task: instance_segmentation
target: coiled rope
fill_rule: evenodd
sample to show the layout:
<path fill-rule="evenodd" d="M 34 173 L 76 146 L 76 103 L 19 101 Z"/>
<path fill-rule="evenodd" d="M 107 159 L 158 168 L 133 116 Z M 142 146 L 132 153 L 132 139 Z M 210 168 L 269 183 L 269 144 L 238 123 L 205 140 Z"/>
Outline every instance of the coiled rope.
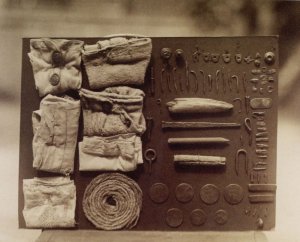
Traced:
<path fill-rule="evenodd" d="M 93 223 L 97 228 L 105 230 L 130 229 L 134 227 L 137 224 L 142 205 L 142 191 L 135 181 L 122 174 L 116 173 L 106 173 L 98 176 L 94 179 L 91 182 L 87 187 L 84 194 L 83 203 L 83 209 L 85 214 L 89 221 Z"/>

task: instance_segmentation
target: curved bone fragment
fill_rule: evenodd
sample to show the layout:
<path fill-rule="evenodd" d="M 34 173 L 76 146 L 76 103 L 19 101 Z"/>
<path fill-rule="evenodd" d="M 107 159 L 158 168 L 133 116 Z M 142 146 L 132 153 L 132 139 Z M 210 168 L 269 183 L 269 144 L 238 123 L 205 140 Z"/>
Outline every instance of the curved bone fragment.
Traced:
<path fill-rule="evenodd" d="M 166 104 L 166 105 L 171 113 L 216 113 L 228 111 L 233 108 L 233 105 L 229 103 L 212 99 L 200 98 L 175 98 L 175 99 L 167 103 Z"/>
<path fill-rule="evenodd" d="M 179 165 L 190 166 L 225 166 L 226 164 L 226 157 L 215 156 L 211 156 L 193 155 L 174 155 L 174 163 Z"/>

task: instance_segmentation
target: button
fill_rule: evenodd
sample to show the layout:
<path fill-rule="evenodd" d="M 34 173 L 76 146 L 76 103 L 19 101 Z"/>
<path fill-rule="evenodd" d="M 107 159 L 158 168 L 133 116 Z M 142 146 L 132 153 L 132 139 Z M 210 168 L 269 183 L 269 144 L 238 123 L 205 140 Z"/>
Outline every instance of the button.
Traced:
<path fill-rule="evenodd" d="M 163 183 L 155 183 L 150 187 L 149 194 L 151 200 L 156 203 L 162 203 L 166 201 L 168 199 L 169 195 L 169 190 L 167 186 Z"/>
<path fill-rule="evenodd" d="M 212 184 L 208 184 L 204 186 L 200 189 L 200 197 L 203 202 L 210 205 L 216 203 L 219 199 L 220 195 L 220 191 L 219 190 L 215 185 Z"/>
<path fill-rule="evenodd" d="M 56 74 L 54 74 L 51 76 L 49 81 L 52 86 L 55 86 L 59 84 L 60 80 L 60 79 L 59 75 L 55 73 Z"/>
<path fill-rule="evenodd" d="M 216 211 L 214 219 L 217 224 L 222 225 L 226 223 L 227 223 L 228 219 L 228 215 L 227 211 L 221 209 L 217 211 Z"/>
<path fill-rule="evenodd" d="M 228 203 L 233 205 L 238 204 L 243 200 L 244 194 L 243 189 L 240 185 L 236 184 L 231 184 L 227 186 L 226 185 L 224 192 L 224 197 L 225 199 Z"/>
<path fill-rule="evenodd" d="M 267 52 L 266 54 L 265 52 L 264 60 L 266 64 L 270 65 L 274 64 L 275 60 L 275 54 L 272 52 Z"/>
<path fill-rule="evenodd" d="M 206 222 L 207 218 L 207 216 L 205 212 L 201 209 L 196 209 L 192 211 L 190 215 L 190 220 L 193 225 L 198 226 L 202 225 Z"/>
<path fill-rule="evenodd" d="M 194 191 L 191 185 L 190 185 L 186 183 L 181 183 L 176 187 L 175 194 L 176 198 L 179 202 L 186 203 L 192 200 L 194 196 Z"/>
<path fill-rule="evenodd" d="M 52 63 L 56 66 L 61 66 L 63 63 L 63 57 L 61 53 L 62 52 L 56 51 L 55 50 L 52 54 Z"/>
<path fill-rule="evenodd" d="M 183 213 L 180 209 L 176 208 L 172 208 L 167 211 L 166 222 L 170 227 L 174 228 L 178 227 L 182 224 L 183 220 Z"/>

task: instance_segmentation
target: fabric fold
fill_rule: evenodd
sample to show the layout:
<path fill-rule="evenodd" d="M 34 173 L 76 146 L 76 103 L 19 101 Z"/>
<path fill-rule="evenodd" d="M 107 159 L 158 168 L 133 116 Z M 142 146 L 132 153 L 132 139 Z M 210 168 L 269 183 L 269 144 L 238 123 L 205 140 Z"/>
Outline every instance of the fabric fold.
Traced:
<path fill-rule="evenodd" d="M 89 137 L 85 136 L 82 142 L 79 143 L 79 157 L 80 163 L 79 170 L 84 171 L 94 170 L 111 171 L 117 171 L 117 170 L 126 172 L 135 170 L 138 164 L 143 163 L 142 152 L 142 145 L 140 137 L 133 134 L 123 134 L 107 137 L 95 137 L 97 136 Z"/>
<path fill-rule="evenodd" d="M 36 177 L 32 179 L 23 179 L 23 185 L 24 203 L 23 215 L 26 223 L 26 227 L 31 228 L 60 228 L 74 227 L 75 223 L 76 190 L 74 183 L 69 177 L 50 177 L 38 178 Z"/>
<path fill-rule="evenodd" d="M 84 48 L 82 58 L 88 77 L 89 84 L 91 89 L 98 89 L 112 86 L 123 85 L 140 85 L 144 83 L 146 69 L 150 61 L 152 49 L 152 42 L 150 38 L 142 37 L 126 36 L 128 37 L 116 37 L 105 40 L 101 40 L 92 45 L 84 45 Z"/>
<path fill-rule="evenodd" d="M 124 86 L 117 87 L 110 87 L 101 92 L 95 92 L 84 89 L 81 89 L 79 93 L 81 98 L 83 111 L 84 131 L 84 135 L 89 136 L 109 136 L 121 134 L 132 133 L 140 135 L 145 131 L 145 120 L 142 111 L 144 94 L 142 90 Z"/>
<path fill-rule="evenodd" d="M 81 60 L 81 55 L 84 42 L 79 40 L 53 39 L 44 38 L 40 39 L 30 39 L 30 51 L 28 54 L 30 61 L 32 65 L 36 88 L 38 91 L 40 96 L 42 97 L 48 94 L 60 94 L 70 90 L 76 90 L 80 89 L 82 81 L 81 70 L 80 66 Z"/>
<path fill-rule="evenodd" d="M 77 142 L 78 129 L 78 125 L 80 113 L 80 100 L 74 100 L 69 97 L 59 97 L 49 94 L 40 102 L 40 109 L 33 112 L 32 117 L 33 131 L 34 135 L 32 143 L 33 145 L 33 167 L 39 170 L 65 174 L 69 174 L 73 172 L 75 150 Z"/>

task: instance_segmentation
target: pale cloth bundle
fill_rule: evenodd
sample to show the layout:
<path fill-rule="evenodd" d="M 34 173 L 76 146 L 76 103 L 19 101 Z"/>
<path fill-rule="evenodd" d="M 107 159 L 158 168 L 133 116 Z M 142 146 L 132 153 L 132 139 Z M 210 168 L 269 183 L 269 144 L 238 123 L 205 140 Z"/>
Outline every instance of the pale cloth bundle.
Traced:
<path fill-rule="evenodd" d="M 58 94 L 63 93 L 69 90 L 76 90 L 80 89 L 82 81 L 81 69 L 80 67 L 82 50 L 84 42 L 79 40 L 53 39 L 46 38 L 42 39 L 30 39 L 30 51 L 28 54 L 32 65 L 36 88 L 38 91 L 40 96 L 42 97 L 48 94 Z"/>
<path fill-rule="evenodd" d="M 83 142 L 79 142 L 79 157 L 80 163 L 79 170 L 95 170 L 114 171 L 118 170 L 127 172 L 135 170 L 138 164 L 143 164 L 142 151 L 142 147 L 141 138 L 133 134 L 124 134 L 122 135 L 118 135 L 106 137 L 95 137 L 97 136 L 90 137 L 86 136 L 83 138 Z"/>
<path fill-rule="evenodd" d="M 145 94 L 142 90 L 124 86 L 120 86 L 118 87 L 110 87 L 101 92 L 95 92 L 84 89 L 81 89 L 79 93 L 81 98 L 83 111 L 84 131 L 84 136 L 109 136 L 121 134 L 132 133 L 140 135 L 145 131 L 145 120 L 142 112 L 143 106 L 143 99 Z"/>
<path fill-rule="evenodd" d="M 24 204 L 23 214 L 27 227 L 32 228 L 43 228 L 74 227 L 75 223 L 76 190 L 74 183 L 69 177 L 56 177 L 36 178 L 30 179 L 24 179 L 23 182 Z"/>
<path fill-rule="evenodd" d="M 74 168 L 74 157 L 77 141 L 79 117 L 80 115 L 80 100 L 74 100 L 69 97 L 59 97 L 49 94 L 40 102 L 40 109 L 33 112 L 32 117 L 34 138 L 33 136 L 33 167 L 40 170 L 65 174 L 72 173 Z"/>
<path fill-rule="evenodd" d="M 146 69 L 150 61 L 152 49 L 152 42 L 150 38 L 133 36 L 128 36 L 124 37 L 115 37 L 105 40 L 101 40 L 92 45 L 85 45 L 82 58 L 88 77 L 88 81 L 91 89 L 97 89 L 111 86 L 122 85 L 140 85 L 144 83 L 144 80 Z"/>

